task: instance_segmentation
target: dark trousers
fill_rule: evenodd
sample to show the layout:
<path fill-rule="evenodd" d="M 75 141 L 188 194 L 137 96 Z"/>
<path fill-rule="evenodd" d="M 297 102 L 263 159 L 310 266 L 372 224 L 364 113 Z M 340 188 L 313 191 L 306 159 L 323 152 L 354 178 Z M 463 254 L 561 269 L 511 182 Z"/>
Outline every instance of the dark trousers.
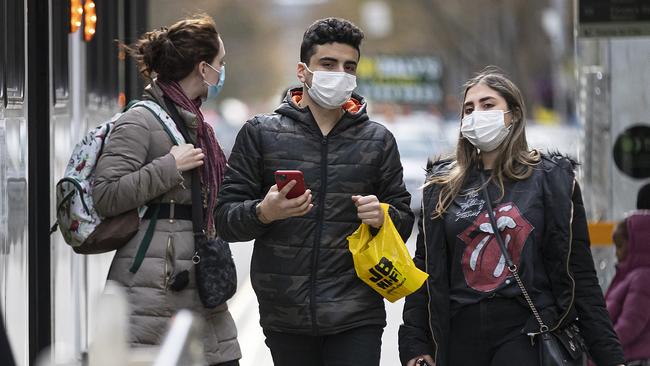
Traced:
<path fill-rule="evenodd" d="M 491 366 L 514 365 L 539 366 L 539 354 L 537 343 L 533 346 L 528 336 L 522 332 L 524 325 L 531 315 L 530 310 L 524 307 L 513 299 L 491 298 L 479 303 L 463 307 L 452 317 L 449 343 L 450 357 L 449 366 Z"/>
<path fill-rule="evenodd" d="M 380 362 L 382 326 L 363 326 L 332 335 L 316 336 L 309 336 L 263 330 L 266 337 L 266 344 L 270 349 L 275 366 L 378 366 Z"/>
<path fill-rule="evenodd" d="M 239 361 L 237 360 L 232 360 L 234 361 L 229 361 L 222 363 L 211 365 L 214 366 L 239 366 Z"/>

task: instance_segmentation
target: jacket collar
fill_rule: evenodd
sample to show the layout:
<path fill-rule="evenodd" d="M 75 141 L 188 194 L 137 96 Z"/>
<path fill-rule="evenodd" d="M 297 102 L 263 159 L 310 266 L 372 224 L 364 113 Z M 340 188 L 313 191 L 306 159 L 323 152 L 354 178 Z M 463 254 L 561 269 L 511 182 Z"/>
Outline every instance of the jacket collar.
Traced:
<path fill-rule="evenodd" d="M 319 134 L 321 134 L 320 130 L 308 106 L 303 108 L 298 104 L 302 97 L 302 87 L 295 87 L 288 90 L 282 103 L 274 112 L 288 117 L 296 121 L 305 125 Z M 364 98 L 354 92 L 352 98 L 343 105 L 345 112 L 330 134 L 330 136 L 358 124 L 365 122 L 369 120 L 367 113 L 367 105 Z"/>

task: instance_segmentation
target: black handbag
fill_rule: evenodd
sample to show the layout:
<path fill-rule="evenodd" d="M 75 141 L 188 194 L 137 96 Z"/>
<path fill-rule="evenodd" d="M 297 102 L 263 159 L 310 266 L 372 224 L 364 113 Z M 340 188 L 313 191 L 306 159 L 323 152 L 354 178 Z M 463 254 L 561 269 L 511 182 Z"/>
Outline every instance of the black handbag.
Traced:
<path fill-rule="evenodd" d="M 199 167 L 192 170 L 192 185 L 191 189 L 192 201 L 192 222 L 195 246 L 195 251 L 192 261 L 195 267 L 196 283 L 200 300 L 206 308 L 213 308 L 224 303 L 235 294 L 237 285 L 236 268 L 228 242 L 218 237 L 212 239 L 208 238 L 203 227 L 203 209 L 200 182 Z M 165 102 L 178 128 L 187 142 L 191 140 L 186 128 L 173 102 L 165 98 Z"/>
<path fill-rule="evenodd" d="M 540 327 L 538 333 L 529 333 L 528 336 L 531 337 L 531 344 L 536 337 L 539 342 L 539 354 L 540 366 L 582 366 L 586 364 L 586 346 L 582 337 L 576 324 L 572 323 L 562 328 L 557 328 L 551 329 L 545 325 L 525 287 L 518 273 L 517 267 L 513 262 L 498 228 L 493 209 L 489 193 L 482 173 L 481 172 L 482 189 L 487 208 L 489 219 L 498 244 L 503 255 L 508 269 L 514 278 L 534 316 Z"/>
<path fill-rule="evenodd" d="M 202 226 L 203 218 L 203 208 L 201 202 L 200 179 L 197 168 L 193 171 L 192 186 L 192 216 L 195 247 L 195 253 L 192 260 L 195 266 L 196 281 L 199 297 L 206 308 L 213 308 L 224 303 L 235 294 L 237 285 L 236 268 L 228 242 L 220 238 L 208 239 Z"/>

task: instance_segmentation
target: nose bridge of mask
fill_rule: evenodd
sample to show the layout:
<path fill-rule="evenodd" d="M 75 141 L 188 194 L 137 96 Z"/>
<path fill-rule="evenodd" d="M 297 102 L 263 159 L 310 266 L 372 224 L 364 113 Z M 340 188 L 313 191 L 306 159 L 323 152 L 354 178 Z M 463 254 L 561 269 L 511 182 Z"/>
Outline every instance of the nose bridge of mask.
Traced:
<path fill-rule="evenodd" d="M 467 127 L 478 131 L 486 129 L 491 129 L 499 126 L 504 124 L 504 120 L 503 116 L 504 114 L 502 110 L 491 110 L 487 111 L 475 111 L 471 114 L 465 117 L 470 119 L 470 123 Z M 463 119 L 463 123 L 465 123 L 465 119 Z"/>
<path fill-rule="evenodd" d="M 354 89 L 356 86 L 356 78 L 352 75 L 342 72 L 321 71 L 317 71 L 313 73 L 312 85 L 315 83 L 321 86 L 329 89 L 330 88 Z"/>
<path fill-rule="evenodd" d="M 356 88 L 356 76 L 349 74 L 345 72 L 337 71 L 321 71 L 323 70 L 312 71 L 303 61 L 301 63 L 307 71 L 312 74 L 312 87 L 314 82 L 319 85 L 323 87 L 330 88 L 335 88 L 342 87 L 346 89 L 352 88 L 352 89 Z M 311 87 L 308 85 L 306 86 L 309 88 Z"/>

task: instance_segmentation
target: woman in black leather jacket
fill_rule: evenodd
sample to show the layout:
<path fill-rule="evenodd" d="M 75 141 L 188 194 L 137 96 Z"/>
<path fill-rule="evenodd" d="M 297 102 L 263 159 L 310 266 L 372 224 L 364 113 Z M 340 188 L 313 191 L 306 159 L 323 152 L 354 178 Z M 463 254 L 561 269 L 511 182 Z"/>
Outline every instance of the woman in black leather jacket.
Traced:
<path fill-rule="evenodd" d="M 424 287 L 406 299 L 399 337 L 400 357 L 404 365 L 466 366 L 471 365 L 539 365 L 539 324 L 508 267 L 492 228 L 482 187 L 486 186 L 498 229 L 520 278 L 543 322 L 552 331 L 575 325 L 580 330 L 587 350 L 598 365 L 611 366 L 623 364 L 623 354 L 607 313 L 590 251 L 586 217 L 579 187 L 574 176 L 574 162 L 558 154 L 547 155 L 528 148 L 525 133 L 525 108 L 520 91 L 510 80 L 496 70 L 488 68 L 466 83 L 462 112 L 461 130 L 455 158 L 429 164 L 423 199 L 415 263 L 430 275 Z"/>

